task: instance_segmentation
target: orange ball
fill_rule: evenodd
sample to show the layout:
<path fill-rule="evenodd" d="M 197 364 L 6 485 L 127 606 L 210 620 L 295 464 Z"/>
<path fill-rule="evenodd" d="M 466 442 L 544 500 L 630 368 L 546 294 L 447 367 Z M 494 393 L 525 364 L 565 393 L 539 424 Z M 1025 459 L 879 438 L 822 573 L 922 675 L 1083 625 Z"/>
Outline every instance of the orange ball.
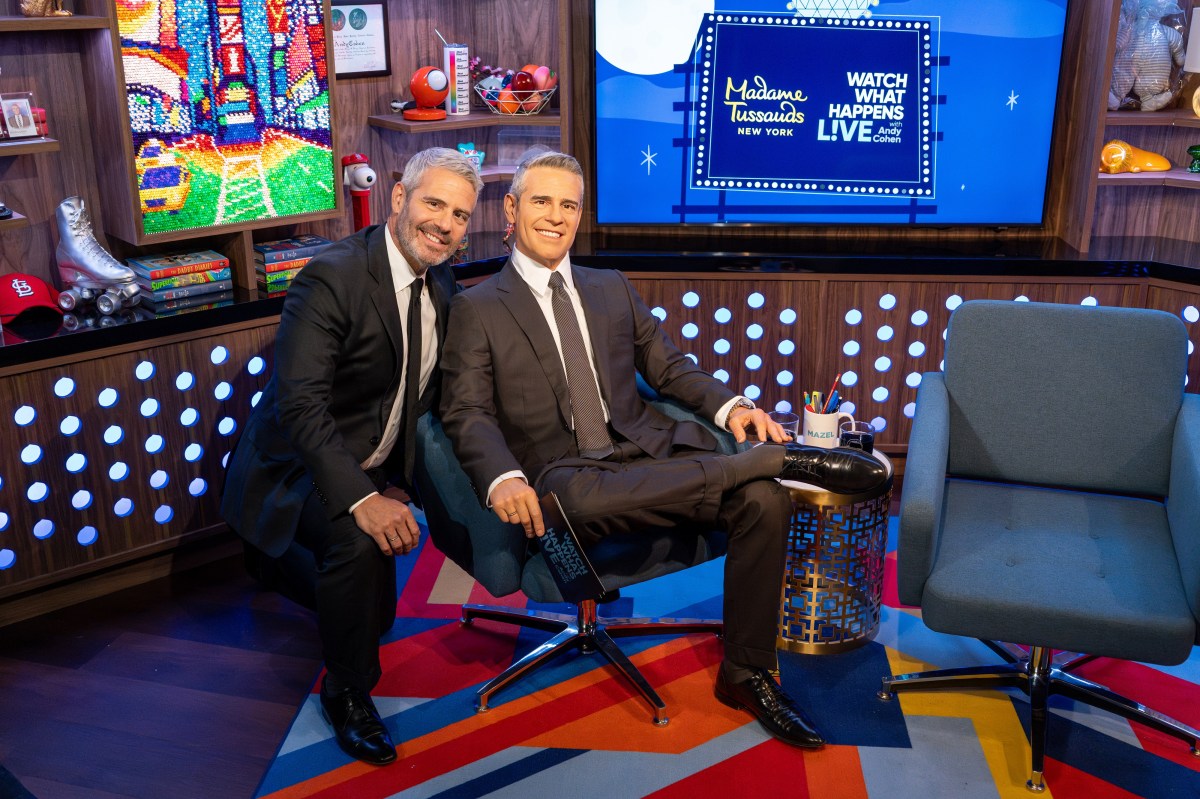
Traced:
<path fill-rule="evenodd" d="M 508 88 L 504 88 L 500 92 L 497 99 L 497 107 L 501 113 L 508 114 L 516 114 L 521 105 L 517 99 L 512 90 Z"/>

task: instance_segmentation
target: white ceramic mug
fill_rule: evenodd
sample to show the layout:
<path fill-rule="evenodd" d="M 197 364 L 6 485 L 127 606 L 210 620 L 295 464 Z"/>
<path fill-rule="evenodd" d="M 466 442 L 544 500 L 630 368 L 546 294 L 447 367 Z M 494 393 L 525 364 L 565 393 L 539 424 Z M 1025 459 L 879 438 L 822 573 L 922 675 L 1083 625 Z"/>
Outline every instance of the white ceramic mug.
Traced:
<path fill-rule="evenodd" d="M 803 444 L 825 448 L 834 448 L 839 446 L 839 425 L 843 422 L 851 422 L 855 420 L 849 412 L 815 413 L 806 409 L 803 418 Z"/>

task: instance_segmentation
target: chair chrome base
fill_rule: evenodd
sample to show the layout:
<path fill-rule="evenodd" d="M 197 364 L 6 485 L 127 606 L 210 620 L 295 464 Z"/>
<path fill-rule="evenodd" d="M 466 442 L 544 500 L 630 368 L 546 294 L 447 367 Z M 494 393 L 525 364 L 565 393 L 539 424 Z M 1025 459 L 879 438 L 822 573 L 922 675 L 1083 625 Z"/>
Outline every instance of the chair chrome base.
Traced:
<path fill-rule="evenodd" d="M 710 632 L 720 636 L 723 628 L 721 620 L 657 618 L 632 618 L 598 617 L 595 600 L 587 600 L 579 604 L 577 616 L 496 606 L 467 604 L 463 606 L 462 623 L 469 624 L 476 619 L 486 619 L 539 629 L 555 634 L 483 686 L 477 692 L 477 712 L 486 712 L 493 694 L 561 654 L 575 647 L 584 652 L 600 651 L 638 690 L 653 707 L 655 725 L 666 725 L 669 721 L 663 701 L 612 639 L 625 636 Z"/>
<path fill-rule="evenodd" d="M 1073 657 L 1061 665 L 1052 660 L 1050 648 L 1032 647 L 1029 652 L 992 641 L 982 641 L 1005 659 L 1007 663 L 989 666 L 939 670 L 884 677 L 878 698 L 889 701 L 900 690 L 946 689 L 967 690 L 984 687 L 1016 687 L 1030 698 L 1032 767 L 1026 786 L 1032 792 L 1044 792 L 1045 783 L 1043 779 L 1048 696 L 1055 693 L 1110 712 L 1180 739 L 1189 744 L 1193 755 L 1200 756 L 1200 732 L 1186 725 L 1116 693 L 1101 685 L 1070 674 L 1069 670 L 1091 660 L 1093 656 Z"/>

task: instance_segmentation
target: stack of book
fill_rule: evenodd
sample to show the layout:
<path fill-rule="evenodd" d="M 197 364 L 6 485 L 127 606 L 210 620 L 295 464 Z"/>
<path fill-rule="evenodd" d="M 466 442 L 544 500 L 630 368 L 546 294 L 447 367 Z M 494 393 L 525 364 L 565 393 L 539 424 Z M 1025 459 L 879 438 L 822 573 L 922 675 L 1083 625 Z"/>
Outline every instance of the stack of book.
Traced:
<path fill-rule="evenodd" d="M 223 254 L 210 250 L 175 255 L 131 257 L 127 259 L 127 264 L 135 272 L 141 295 L 141 304 L 159 316 L 186 311 L 198 310 L 232 304 L 234 296 L 229 260 Z"/>
<path fill-rule="evenodd" d="M 331 243 L 328 239 L 313 234 L 303 234 L 298 236 L 279 240 L 262 242 L 254 245 L 258 289 L 266 298 L 284 295 L 291 281 L 305 264 L 322 249 Z"/>

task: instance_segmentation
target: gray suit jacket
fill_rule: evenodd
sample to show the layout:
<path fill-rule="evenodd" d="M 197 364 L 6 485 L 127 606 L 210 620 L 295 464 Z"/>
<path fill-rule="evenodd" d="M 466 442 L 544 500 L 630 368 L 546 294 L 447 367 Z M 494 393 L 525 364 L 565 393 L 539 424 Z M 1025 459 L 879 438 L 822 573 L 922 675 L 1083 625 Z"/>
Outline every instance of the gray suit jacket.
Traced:
<path fill-rule="evenodd" d="M 455 296 L 451 303 L 449 328 L 442 363 L 443 376 L 442 419 L 457 455 L 483 502 L 490 483 L 502 473 L 519 469 L 534 483 L 546 465 L 565 457 L 577 457 L 565 371 L 546 320 L 534 296 L 510 261 L 495 277 Z M 716 438 L 696 422 L 677 422 L 656 410 L 639 395 L 636 382 L 638 372 L 658 394 L 677 400 L 708 419 L 736 395 L 675 348 L 623 273 L 571 265 L 575 286 L 581 297 L 595 359 L 601 393 L 610 411 L 610 427 L 653 458 L 664 458 L 677 449 L 715 450 Z"/>
<path fill-rule="evenodd" d="M 385 225 L 364 229 L 326 248 L 306 265 L 289 287 L 275 341 L 274 372 L 229 462 L 221 508 L 222 516 L 241 536 L 271 556 L 280 556 L 293 539 L 303 504 L 315 490 L 332 518 L 347 511 L 350 505 L 376 489 L 360 465 L 379 444 L 397 391 L 404 361 L 402 328 L 387 253 Z M 452 270 L 446 264 L 428 270 L 427 280 L 437 315 L 440 343 L 446 340 L 447 303 L 456 290 Z M 388 459 L 387 467 L 401 473 L 404 448 L 403 434 Z M 436 373 L 421 401 L 426 410 L 433 405 L 438 382 Z"/>

